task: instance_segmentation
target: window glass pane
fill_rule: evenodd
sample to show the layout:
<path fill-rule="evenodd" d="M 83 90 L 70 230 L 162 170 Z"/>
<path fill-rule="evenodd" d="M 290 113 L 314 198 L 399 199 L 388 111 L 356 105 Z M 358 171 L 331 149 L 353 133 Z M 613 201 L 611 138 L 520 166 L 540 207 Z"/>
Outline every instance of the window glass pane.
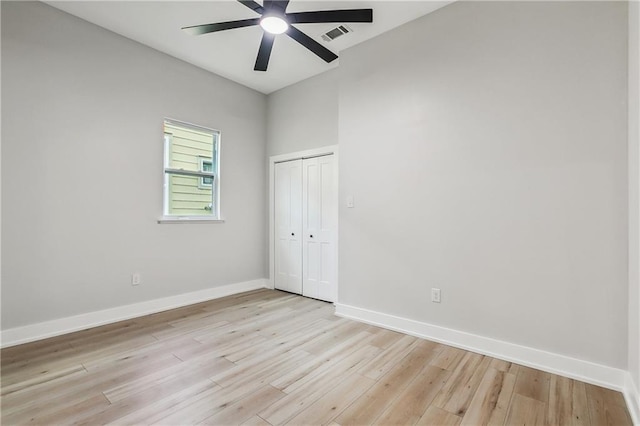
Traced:
<path fill-rule="evenodd" d="M 201 177 L 178 175 L 166 172 L 168 184 L 168 194 L 167 206 L 169 215 L 190 216 L 206 216 L 215 214 L 214 201 L 215 200 L 214 193 L 215 188 L 212 184 L 214 178 L 206 178 L 211 180 L 207 187 L 203 187 L 200 183 Z"/>
<path fill-rule="evenodd" d="M 211 159 L 214 158 L 214 152 L 217 139 L 217 133 L 212 131 L 183 127 L 165 121 L 165 135 L 169 136 L 168 150 L 165 167 L 193 171 L 200 171 L 199 157 L 203 157 Z"/>
<path fill-rule="evenodd" d="M 216 219 L 219 212 L 218 202 L 219 178 L 217 174 L 218 164 L 219 131 L 171 120 L 165 120 L 164 125 L 165 162 L 164 214 L 172 216 L 211 216 Z M 213 176 L 203 176 L 202 173 L 207 173 Z"/>

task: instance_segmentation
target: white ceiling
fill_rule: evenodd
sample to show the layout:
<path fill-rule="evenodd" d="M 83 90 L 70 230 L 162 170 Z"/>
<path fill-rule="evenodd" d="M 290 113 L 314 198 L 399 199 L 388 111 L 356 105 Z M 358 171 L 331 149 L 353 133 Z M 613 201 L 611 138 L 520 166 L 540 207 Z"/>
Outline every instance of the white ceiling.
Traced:
<path fill-rule="evenodd" d="M 234 0 L 192 1 L 59 1 L 51 0 L 45 2 L 52 6 L 143 44 L 244 85 L 267 94 L 338 66 L 339 59 L 328 64 L 284 34 L 277 37 L 266 73 L 253 70 L 256 56 L 262 36 L 262 29 L 258 26 L 235 29 L 198 36 L 192 36 L 180 31 L 182 27 L 209 23 L 258 17 L 256 13 Z M 350 0 L 338 1 L 316 0 L 291 0 L 286 12 L 340 9 L 373 8 L 374 24 L 353 23 L 347 24 L 355 31 L 328 43 L 322 40 L 320 35 L 340 24 L 300 24 L 295 26 L 338 55 L 343 50 L 447 5 L 452 1 L 386 1 Z"/>

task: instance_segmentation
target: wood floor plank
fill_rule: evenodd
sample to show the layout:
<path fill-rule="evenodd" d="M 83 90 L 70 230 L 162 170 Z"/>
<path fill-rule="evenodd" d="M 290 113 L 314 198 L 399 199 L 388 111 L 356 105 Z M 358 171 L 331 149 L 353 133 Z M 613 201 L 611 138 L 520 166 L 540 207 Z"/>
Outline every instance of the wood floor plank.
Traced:
<path fill-rule="evenodd" d="M 373 379 L 357 374 L 352 374 L 335 387 L 333 391 L 327 393 L 297 415 L 285 424 L 296 425 L 325 424 L 331 421 L 361 395 L 369 389 L 375 382 Z"/>
<path fill-rule="evenodd" d="M 3 385 L 16 383 L 12 378 L 16 372 L 19 380 L 30 371 L 36 376 L 48 370 L 58 369 L 80 364 L 77 358 L 78 350 L 72 346 L 67 342 L 57 342 L 51 339 L 46 339 L 50 346 L 36 342 L 18 346 L 6 348 L 2 350 L 2 357 L 0 360 L 0 368 L 2 371 Z"/>
<path fill-rule="evenodd" d="M 596 425 L 610 426 L 617 425 L 630 424 L 631 420 L 630 415 L 626 407 L 622 394 L 614 391 L 590 384 L 586 384 L 586 390 L 591 424 Z"/>
<path fill-rule="evenodd" d="M 198 399 L 199 395 L 219 392 L 222 388 L 207 378 L 193 383 L 183 382 L 177 385 L 171 382 L 155 386 L 135 395 L 135 404 L 131 403 L 132 399 L 124 399 L 111 404 L 105 409 L 92 413 L 84 418 L 86 422 L 93 425 L 98 424 L 132 425 L 149 424 L 167 416 L 180 404 L 189 401 Z"/>
<path fill-rule="evenodd" d="M 431 363 L 433 366 L 441 368 L 447 370 L 454 371 L 455 369 L 466 353 L 466 351 L 456 348 L 449 346 L 443 346 L 438 356 L 434 358 Z"/>
<path fill-rule="evenodd" d="M 430 406 L 416 424 L 420 426 L 457 426 L 461 424 L 462 418 L 442 409 L 435 406 Z"/>
<path fill-rule="evenodd" d="M 101 409 L 105 409 L 110 406 L 109 402 L 101 393 L 96 395 L 78 400 L 72 403 L 67 403 L 57 404 L 52 411 L 33 410 L 33 415 L 24 416 L 14 423 L 11 416 L 7 416 L 4 424 L 29 424 L 54 425 L 64 423 L 68 424 L 72 422 L 78 422 L 87 412 Z"/>
<path fill-rule="evenodd" d="M 394 343 L 401 339 L 404 335 L 404 334 L 390 330 L 386 330 L 382 329 L 376 333 L 376 337 L 372 340 L 371 345 L 378 347 L 382 349 L 386 349 Z"/>
<path fill-rule="evenodd" d="M 257 415 L 254 415 L 242 424 L 242 426 L 272 426 L 271 424 Z"/>
<path fill-rule="evenodd" d="M 321 320 L 321 321 L 328 322 L 326 317 L 328 313 L 327 306 L 320 305 L 309 309 L 305 311 L 299 310 L 294 310 L 285 317 L 284 320 L 278 321 L 272 321 L 261 326 L 258 330 L 262 335 L 273 338 L 290 332 L 289 324 L 294 321 L 303 324 L 307 324 Z"/>
<path fill-rule="evenodd" d="M 274 349 L 279 348 L 279 349 L 297 346 L 302 342 L 312 340 L 311 336 L 317 335 L 320 331 L 332 327 L 332 322 L 321 319 L 317 319 L 306 326 L 298 329 L 283 331 L 279 333 L 275 333 L 268 338 L 262 346 L 258 347 L 251 347 L 240 350 L 226 356 L 229 360 L 239 364 L 245 363 L 256 357 L 260 357 L 264 351 L 265 347 L 270 347 Z"/>
<path fill-rule="evenodd" d="M 458 364 L 456 368 L 452 373 L 449 379 L 433 402 L 433 405 L 446 410 L 458 416 L 463 417 L 466 412 L 477 389 L 491 361 L 491 359 L 482 355 L 468 352 Z"/>
<path fill-rule="evenodd" d="M 624 407 L 626 406 L 625 401 L 623 395 L 619 392 L 608 389 L 598 386 L 590 384 L 585 384 L 588 399 L 592 402 L 595 401 L 601 401 L 607 405 L 616 405 Z"/>
<path fill-rule="evenodd" d="M 332 304 L 267 289 L 248 292 L 2 350 L 0 354 L 0 423 L 8 425 L 28 424 L 61 425 L 225 424 L 265 425 L 366 424 L 395 425 L 415 424 L 444 425 L 472 424 L 631 425 L 631 420 L 621 393 L 500 360 L 335 316 Z"/>
<path fill-rule="evenodd" d="M 12 410 L 25 404 L 35 405 L 35 403 L 43 399 L 49 399 L 53 390 L 60 389 L 63 395 L 75 389 L 75 386 L 84 384 L 87 380 L 89 376 L 86 370 L 75 370 L 75 369 L 63 374 L 59 375 L 46 382 L 38 382 L 32 383 L 32 386 L 21 387 L 13 391 L 2 396 L 1 400 L 3 409 L 9 411 L 6 407 L 11 407 Z"/>
<path fill-rule="evenodd" d="M 547 416 L 547 424 L 554 425 L 569 425 L 580 426 L 589 424 L 589 416 L 587 399 L 584 384 L 561 376 L 552 375 L 550 379 L 550 392 Z"/>
<path fill-rule="evenodd" d="M 232 368 L 209 378 L 224 387 L 238 386 L 240 382 L 252 381 L 256 381 L 272 374 L 278 369 L 305 362 L 309 354 L 305 352 L 292 348 L 286 348 L 280 351 L 274 350 L 266 351 L 260 358 L 256 358 L 249 363 L 239 365 L 237 364 Z"/>
<path fill-rule="evenodd" d="M 126 405 L 126 401 L 121 401 L 113 405 L 117 414 L 112 413 L 108 410 L 87 420 L 86 425 L 105 424 L 119 425 L 124 424 L 138 425 L 143 424 L 181 424 L 178 420 L 171 422 L 167 420 L 174 416 L 188 420 L 186 416 L 195 415 L 197 419 L 203 419 L 212 414 L 211 406 L 222 399 L 224 389 L 210 381 L 206 380 L 194 386 L 182 390 L 143 406 L 136 404 L 136 409 L 131 409 Z M 234 393 L 226 401 L 232 401 L 239 396 Z M 196 421 L 191 422 L 185 421 L 183 424 L 192 424 Z M 201 415 L 200 411 L 205 411 Z"/>
<path fill-rule="evenodd" d="M 395 366 L 398 361 L 402 359 L 408 354 L 417 346 L 419 342 L 417 338 L 410 336 L 403 336 L 403 337 L 381 353 L 381 354 L 361 369 L 359 373 L 375 380 L 379 379 Z"/>
<path fill-rule="evenodd" d="M 173 353 L 177 350 L 182 350 L 199 347 L 201 344 L 189 337 L 178 336 L 174 338 L 161 341 L 162 342 L 155 341 L 147 345 L 128 350 L 121 351 L 110 354 L 106 356 L 98 356 L 87 359 L 83 359 L 82 365 L 88 372 L 97 371 L 101 369 L 116 368 L 137 362 L 140 363 L 146 363 L 150 360 L 169 353 Z"/>
<path fill-rule="evenodd" d="M 187 346 L 174 349 L 172 353 L 181 360 L 185 361 L 205 355 L 218 356 L 226 357 L 228 355 L 234 354 L 235 352 L 243 350 L 248 347 L 261 347 L 259 344 L 268 340 L 263 336 L 259 335 L 255 335 L 250 337 L 236 339 L 222 343 L 214 340 L 210 342 L 206 343 L 197 342 L 198 346 Z"/>
<path fill-rule="evenodd" d="M 223 358 L 215 358 L 203 357 L 200 359 L 193 360 L 186 362 L 182 362 L 146 375 L 109 388 L 105 388 L 102 393 L 106 396 L 111 403 L 133 396 L 154 386 L 177 380 L 186 383 L 215 375 L 232 368 L 234 364 Z"/>
<path fill-rule="evenodd" d="M 462 425 L 467 425 L 471 426 L 480 425 L 503 425 L 506 418 L 507 412 L 512 395 L 516 380 L 516 375 L 490 367 L 485 374 L 462 420 Z"/>
<path fill-rule="evenodd" d="M 388 407 L 374 423 L 380 425 L 400 425 L 415 424 L 423 415 L 435 397 L 442 388 L 452 372 L 430 365 L 426 365 L 413 381 L 409 385 L 405 390 L 401 392 L 395 402 Z"/>
<path fill-rule="evenodd" d="M 183 323 L 179 326 L 169 325 L 161 330 L 153 331 L 152 336 L 158 340 L 168 339 L 178 337 L 189 337 L 195 340 L 195 336 L 206 334 L 210 333 L 213 330 L 219 329 L 225 326 L 229 326 L 230 322 L 226 320 L 213 321 L 212 314 L 208 313 L 209 317 L 204 317 L 199 321 L 187 322 Z"/>
<path fill-rule="evenodd" d="M 335 419 L 342 426 L 349 425 L 370 424 L 376 420 L 382 413 L 418 375 L 434 356 L 433 347 L 416 346 L 392 369 L 386 374 L 360 398 L 352 404 Z"/>
<path fill-rule="evenodd" d="M 51 394 L 57 389 L 61 389 L 57 396 L 64 397 L 65 403 L 72 404 L 76 403 L 89 396 L 82 391 L 80 399 L 74 398 L 67 389 L 67 383 L 74 383 L 75 378 L 79 377 L 84 381 L 88 379 L 88 375 L 86 371 L 74 372 L 68 376 L 59 377 L 42 385 L 38 384 L 33 390 L 27 386 L 14 393 L 3 396 L 0 401 L 1 405 L 2 423 L 20 423 L 20 419 L 36 415 L 33 413 L 45 413 L 58 407 L 51 403 Z M 43 387 L 47 387 L 46 393 L 39 390 Z"/>
<path fill-rule="evenodd" d="M 372 346 L 365 346 L 354 351 L 342 358 L 338 358 L 334 362 L 325 364 L 313 374 L 308 375 L 295 382 L 283 389 L 288 395 L 259 413 L 261 417 L 273 424 L 282 424 L 286 422 L 324 395 L 333 391 L 338 383 L 342 382 L 357 371 L 360 366 L 379 353 L 379 349 Z"/>
<path fill-rule="evenodd" d="M 330 347 L 348 337 L 359 333 L 366 330 L 366 327 L 362 324 L 347 320 L 348 319 L 341 319 L 336 323 L 334 323 L 332 327 L 324 330 L 314 339 L 300 346 L 300 348 L 308 353 L 317 354 L 323 353 L 327 347 Z"/>
<path fill-rule="evenodd" d="M 93 373 L 85 372 L 61 381 L 48 383 L 32 390 L 25 390 L 2 398 L 3 405 L 2 410 L 3 419 L 9 415 L 15 416 L 26 415 L 36 412 L 45 414 L 56 410 L 61 401 L 66 401 L 71 405 L 96 395 L 101 394 L 103 390 L 161 371 L 180 363 L 175 357 L 168 354 L 164 356 L 146 364 L 142 367 L 138 365 L 133 365 L 126 368 L 103 370 Z"/>
<path fill-rule="evenodd" d="M 514 393 L 511 402 L 505 423 L 507 425 L 516 425 L 541 426 L 545 424 L 545 420 L 547 408 L 545 403 L 539 400 L 524 396 L 520 394 Z"/>
<path fill-rule="evenodd" d="M 220 386 L 205 391 L 192 398 L 184 400 L 168 409 L 157 413 L 144 421 L 145 424 L 164 425 L 193 425 L 199 423 L 230 405 L 243 398 L 247 395 L 246 389 L 237 390 L 232 392 L 228 392 Z"/>
<path fill-rule="evenodd" d="M 69 356 L 69 352 L 74 352 L 76 351 L 66 339 L 62 339 L 59 335 L 59 337 L 50 338 L 15 346 L 9 347 L 2 349 L 2 353 L 1 366 L 3 371 L 7 372 L 14 364 L 18 364 L 18 367 L 23 368 L 25 364 L 34 360 L 43 359 L 51 361 L 61 357 L 64 358 Z"/>
<path fill-rule="evenodd" d="M 514 391 L 516 393 L 545 403 L 549 401 L 550 383 L 550 374 L 542 371 L 527 367 L 521 366 L 519 370 Z"/>
<path fill-rule="evenodd" d="M 30 390 L 42 385 L 55 381 L 66 378 L 70 375 L 78 373 L 83 374 L 87 372 L 82 363 L 65 368 L 55 367 L 44 370 L 37 375 L 28 375 L 28 377 L 19 379 L 12 383 L 3 383 L 1 394 L 4 397 L 26 389 Z"/>
<path fill-rule="evenodd" d="M 497 359 L 493 358 L 489 366 L 489 367 L 494 369 L 515 375 L 519 374 L 518 373 L 518 365 L 511 362 Z"/>
<path fill-rule="evenodd" d="M 572 407 L 573 424 L 582 426 L 583 425 L 591 424 L 591 420 L 589 412 L 589 404 L 586 389 L 586 383 L 575 380 L 572 380 L 573 385 L 572 400 L 573 409 Z M 561 394 L 556 393 L 554 396 L 554 403 L 557 404 L 556 398 L 562 398 Z M 561 376 L 554 375 L 555 378 L 568 379 Z"/>
<path fill-rule="evenodd" d="M 69 343 L 78 350 L 79 354 L 88 357 L 95 357 L 100 355 L 113 353 L 128 348 L 134 348 L 142 346 L 146 344 L 155 342 L 157 339 L 141 327 L 136 326 L 132 321 L 125 321 L 123 326 L 106 332 L 99 332 L 82 339 L 75 339 Z"/>
<path fill-rule="evenodd" d="M 238 381 L 234 382 L 229 386 L 220 386 L 219 390 L 214 392 L 207 392 L 200 395 L 192 401 L 188 401 L 175 407 L 165 417 L 153 419 L 159 424 L 198 424 L 215 415 L 251 395 L 258 388 L 262 389 L 266 387 L 264 377 L 274 373 L 273 369 L 268 369 L 254 371 L 252 376 L 246 377 L 237 377 Z M 300 351 L 296 351 L 288 354 L 288 358 L 283 357 L 281 360 L 276 360 L 276 363 L 283 363 L 294 362 L 305 354 Z M 255 408 L 253 414 L 255 414 Z"/>
<path fill-rule="evenodd" d="M 326 368 L 322 366 L 334 364 L 358 349 L 371 340 L 372 335 L 367 332 L 362 332 L 346 339 L 341 343 L 329 348 L 321 357 L 314 357 L 307 363 L 280 376 L 270 384 L 279 389 L 284 389 L 290 386 L 308 376 L 312 377 L 317 374 L 322 374 Z M 292 392 L 289 388 L 287 393 Z"/>
<path fill-rule="evenodd" d="M 214 425 L 220 425 L 237 424 L 242 423 L 254 416 L 256 411 L 260 411 L 267 406 L 272 404 L 279 399 L 286 395 L 283 392 L 269 385 L 267 385 L 226 407 L 219 412 L 205 419 L 201 424 Z"/>

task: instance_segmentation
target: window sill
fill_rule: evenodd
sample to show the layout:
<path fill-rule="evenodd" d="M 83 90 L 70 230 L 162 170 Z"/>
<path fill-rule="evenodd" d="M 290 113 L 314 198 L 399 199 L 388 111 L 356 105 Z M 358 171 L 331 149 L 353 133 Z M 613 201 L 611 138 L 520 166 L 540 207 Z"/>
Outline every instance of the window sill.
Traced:
<path fill-rule="evenodd" d="M 163 216 L 157 220 L 157 224 L 185 224 L 208 223 L 225 223 L 224 219 L 218 219 L 206 217 L 190 216 Z"/>

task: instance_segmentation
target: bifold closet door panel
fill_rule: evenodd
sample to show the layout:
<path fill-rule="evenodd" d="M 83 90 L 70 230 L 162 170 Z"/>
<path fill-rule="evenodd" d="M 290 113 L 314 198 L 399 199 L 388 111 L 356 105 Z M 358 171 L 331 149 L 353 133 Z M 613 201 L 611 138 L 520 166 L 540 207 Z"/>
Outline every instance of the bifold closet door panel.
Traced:
<path fill-rule="evenodd" d="M 335 255 L 337 222 L 337 191 L 336 166 L 333 155 L 303 159 L 303 191 L 302 209 L 303 243 L 303 265 L 302 269 L 303 279 L 303 295 L 327 301 L 335 301 L 337 297 L 337 260 Z"/>
<path fill-rule="evenodd" d="M 303 178 L 302 159 L 275 164 L 274 189 L 275 204 L 274 208 L 276 241 L 274 250 L 275 256 L 275 288 L 295 293 L 302 294 L 302 269 L 303 265 L 302 254 L 302 204 Z"/>

